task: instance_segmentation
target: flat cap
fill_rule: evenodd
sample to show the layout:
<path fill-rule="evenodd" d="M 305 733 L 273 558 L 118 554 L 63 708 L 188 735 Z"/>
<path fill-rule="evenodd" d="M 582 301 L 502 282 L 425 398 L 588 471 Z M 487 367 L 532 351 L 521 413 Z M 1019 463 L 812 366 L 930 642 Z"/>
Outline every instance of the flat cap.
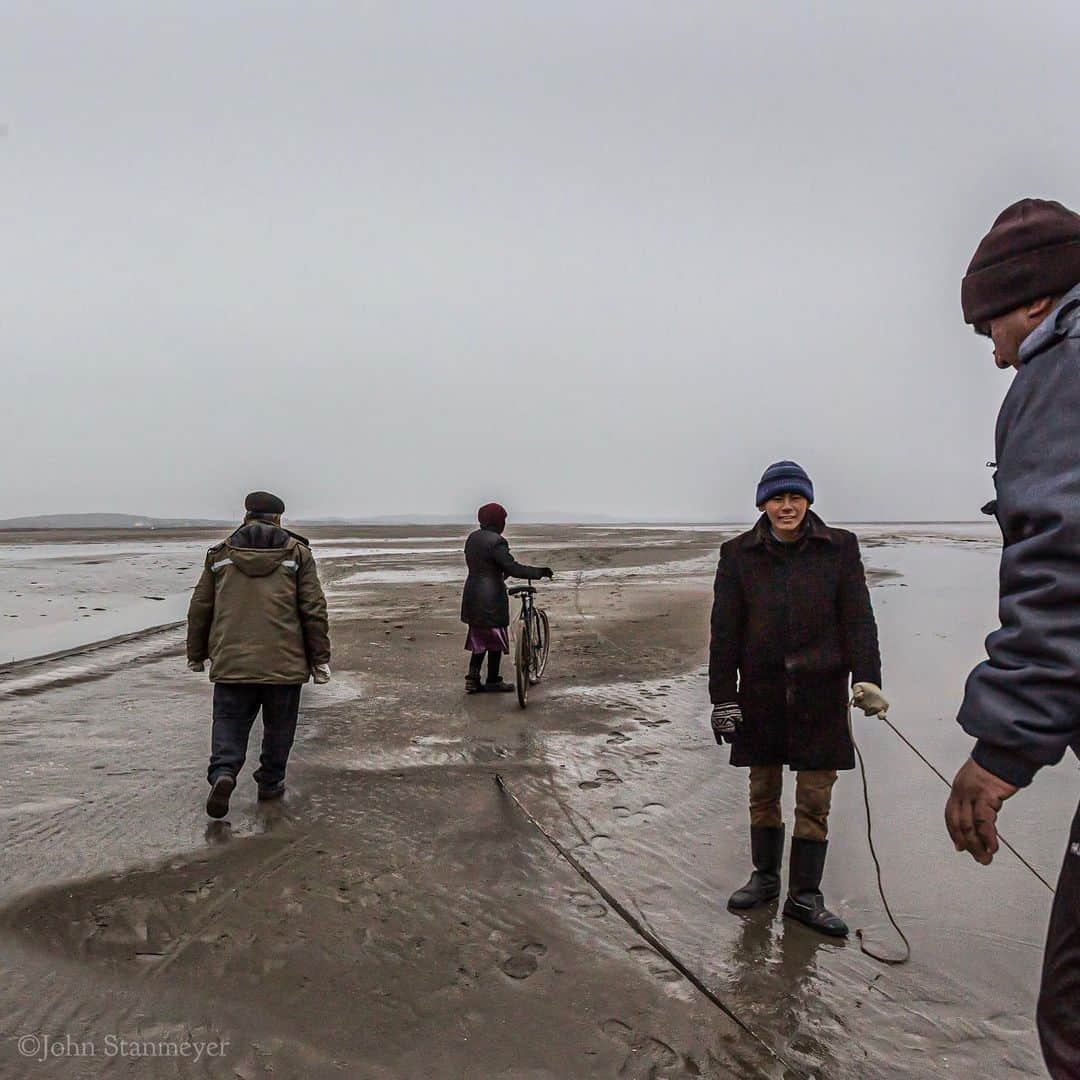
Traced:
<path fill-rule="evenodd" d="M 278 515 L 285 513 L 285 504 L 279 497 L 264 491 L 256 491 L 247 495 L 245 501 L 245 510 L 249 513 Z"/>

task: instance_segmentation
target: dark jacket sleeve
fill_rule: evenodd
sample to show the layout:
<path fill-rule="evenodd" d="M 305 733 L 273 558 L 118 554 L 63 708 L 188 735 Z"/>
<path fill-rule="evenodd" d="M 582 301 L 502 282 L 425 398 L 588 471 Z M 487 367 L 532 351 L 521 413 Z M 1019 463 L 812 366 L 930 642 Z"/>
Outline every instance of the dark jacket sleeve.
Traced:
<path fill-rule="evenodd" d="M 541 569 L 516 562 L 510 552 L 508 543 L 504 538 L 500 538 L 493 547 L 491 553 L 492 559 L 503 574 L 507 576 L 529 580 L 539 580 L 542 576 Z"/>
<path fill-rule="evenodd" d="M 1080 338 L 1073 337 L 1030 360 L 1016 375 L 999 417 L 997 437 L 997 513 L 1004 539 L 1000 571 L 999 628 L 986 639 L 988 658 L 970 673 L 958 719 L 964 730 L 978 739 L 971 756 L 988 771 L 1017 786 L 1026 786 L 1040 767 L 1057 763 L 1071 743 L 1080 753 L 1080 458 L 1077 454 L 1080 419 Z"/>
<path fill-rule="evenodd" d="M 209 656 L 209 636 L 214 614 L 215 594 L 215 579 L 209 565 L 212 555 L 208 553 L 201 575 L 190 600 L 187 618 L 187 633 L 186 654 L 188 662 L 197 663 L 204 662 Z"/>
<path fill-rule="evenodd" d="M 852 683 L 867 682 L 881 686 L 882 674 L 878 632 L 857 538 L 853 533 L 844 549 L 844 559 L 840 580 L 839 610 L 845 659 L 852 676 Z"/>
<path fill-rule="evenodd" d="M 297 584 L 297 595 L 300 618 L 303 630 L 308 660 L 311 666 L 329 663 L 331 654 L 326 600 L 320 581 L 315 560 L 309 549 L 302 546 L 297 549 L 300 562 Z"/>
<path fill-rule="evenodd" d="M 737 701 L 738 670 L 743 634 L 745 606 L 741 583 L 734 565 L 733 555 L 724 547 L 721 552 L 714 584 L 709 661 L 709 687 L 710 699 L 713 704 L 725 704 Z"/>

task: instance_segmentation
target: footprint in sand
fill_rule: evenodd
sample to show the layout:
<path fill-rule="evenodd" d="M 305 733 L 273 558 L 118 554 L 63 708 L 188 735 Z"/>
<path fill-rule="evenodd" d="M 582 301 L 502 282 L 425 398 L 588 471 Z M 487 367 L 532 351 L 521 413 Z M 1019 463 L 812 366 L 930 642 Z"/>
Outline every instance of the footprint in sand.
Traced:
<path fill-rule="evenodd" d="M 522 946 L 519 951 L 513 954 L 504 961 L 501 967 L 503 972 L 509 977 L 518 980 L 523 980 L 528 978 L 538 970 L 538 959 L 546 954 L 548 948 L 540 942 L 529 942 Z"/>
<path fill-rule="evenodd" d="M 636 811 L 625 805 L 619 804 L 611 807 L 619 822 L 630 822 L 634 824 L 643 824 L 652 821 L 666 810 L 666 805 L 658 802 L 648 802 Z"/>
<path fill-rule="evenodd" d="M 642 1035 L 627 1024 L 617 1019 L 609 1019 L 600 1025 L 604 1034 L 627 1047 L 628 1055 L 619 1071 L 619 1076 L 635 1080 L 656 1077 L 680 1064 L 680 1056 L 672 1047 L 658 1039 Z M 700 1070 L 689 1059 L 685 1059 L 683 1072 L 700 1075 Z"/>
<path fill-rule="evenodd" d="M 588 918 L 597 918 L 606 917 L 607 909 L 605 905 L 597 901 L 591 893 L 576 892 L 569 895 L 569 899 L 578 914 Z"/>
<path fill-rule="evenodd" d="M 629 950 L 630 955 L 638 962 L 653 976 L 665 983 L 677 983 L 683 981 L 683 976 L 676 970 L 662 957 L 651 948 L 647 946 L 632 946 Z"/>
<path fill-rule="evenodd" d="M 597 769 L 595 780 L 590 780 L 579 782 L 578 787 L 585 790 L 590 790 L 598 788 L 605 784 L 622 783 L 622 779 L 613 770 L 607 769 Z"/>
<path fill-rule="evenodd" d="M 606 743 L 610 745 L 620 745 L 631 741 L 630 737 L 620 731 L 615 731 L 607 738 Z"/>

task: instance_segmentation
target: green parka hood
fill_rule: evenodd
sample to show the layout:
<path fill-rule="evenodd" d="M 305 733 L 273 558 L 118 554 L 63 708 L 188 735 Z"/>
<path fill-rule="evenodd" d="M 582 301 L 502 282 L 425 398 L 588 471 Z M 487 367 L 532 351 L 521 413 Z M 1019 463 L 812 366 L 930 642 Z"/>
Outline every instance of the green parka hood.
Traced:
<path fill-rule="evenodd" d="M 234 567 L 248 577 L 264 577 L 279 569 L 284 562 L 292 562 L 290 569 L 296 569 L 296 548 L 299 543 L 307 544 L 306 540 L 278 526 L 261 522 L 250 522 L 237 530 L 225 541 L 224 550 L 218 560 L 229 559 Z"/>
<path fill-rule="evenodd" d="M 188 661 L 211 660 L 210 679 L 215 682 L 304 683 L 314 665 L 329 663 L 330 649 L 326 603 L 310 547 L 299 537 L 271 523 L 255 521 L 239 527 L 222 543 L 208 550 L 202 575 L 188 607 Z"/>

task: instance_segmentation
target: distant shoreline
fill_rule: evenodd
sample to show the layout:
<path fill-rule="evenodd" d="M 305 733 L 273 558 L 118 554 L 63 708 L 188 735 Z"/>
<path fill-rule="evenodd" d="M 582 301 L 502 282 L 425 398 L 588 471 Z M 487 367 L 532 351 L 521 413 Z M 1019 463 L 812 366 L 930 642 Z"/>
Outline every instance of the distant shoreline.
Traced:
<path fill-rule="evenodd" d="M 42 516 L 0 520 L 0 532 L 73 531 L 87 532 L 124 531 L 140 532 L 219 529 L 235 526 L 236 520 L 186 519 L 158 519 L 121 515 L 44 515 Z M 553 515 L 534 515 L 523 513 L 514 515 L 513 525 L 558 525 L 604 527 L 655 527 L 659 528 L 708 527 L 724 528 L 745 527 L 752 519 L 734 521 L 612 518 L 575 518 Z M 474 519 L 461 516 L 418 515 L 395 517 L 300 519 L 291 522 L 298 528 L 387 527 L 408 526 L 470 526 Z M 983 517 L 972 519 L 953 519 L 833 520 L 833 524 L 844 526 L 964 526 L 993 523 L 991 518 Z"/>

